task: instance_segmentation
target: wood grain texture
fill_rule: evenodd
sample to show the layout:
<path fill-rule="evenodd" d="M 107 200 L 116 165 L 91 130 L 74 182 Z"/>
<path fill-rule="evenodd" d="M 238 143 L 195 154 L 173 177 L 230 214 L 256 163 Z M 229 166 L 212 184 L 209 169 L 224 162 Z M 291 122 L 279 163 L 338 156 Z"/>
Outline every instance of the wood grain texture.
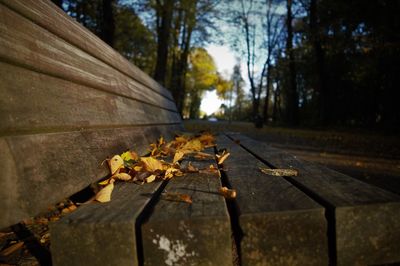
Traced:
<path fill-rule="evenodd" d="M 217 141 L 217 148 L 226 148 L 231 154 L 223 165 L 231 187 L 237 190 L 237 197 L 236 202 L 238 207 L 240 228 L 243 232 L 243 237 L 240 243 L 242 265 L 328 265 L 327 228 L 323 207 L 316 203 L 295 187 L 281 177 L 267 176 L 260 171 L 258 167 L 266 167 L 264 164 L 226 137 L 221 135 Z"/>
<path fill-rule="evenodd" d="M 0 59 L 4 61 L 19 65 L 32 70 L 94 88 L 130 98 L 174 111 L 176 111 L 175 103 L 171 100 L 159 94 L 128 76 L 116 70 L 105 63 L 90 55 L 37 25 L 0 3 Z"/>
<path fill-rule="evenodd" d="M 57 78 L 5 63 L 0 63 L 0 122 L 0 134 L 7 135 L 15 133 L 76 130 L 82 128 L 105 127 L 122 127 L 128 125 L 143 125 L 180 123 L 181 119 L 178 113 L 159 108 L 127 98 L 103 91 L 100 91 Z"/>
<path fill-rule="evenodd" d="M 55 223 L 50 227 L 51 239 L 51 250 L 54 265 L 113 265 L 117 266 L 124 265 L 138 265 L 138 261 L 135 226 L 137 218 L 151 199 L 152 195 L 159 187 L 162 182 L 157 182 L 143 185 L 139 185 L 132 183 L 120 183 L 116 182 L 112 195 L 112 199 L 110 202 L 101 204 L 95 202 L 81 207 L 77 210 Z"/>
<path fill-rule="evenodd" d="M 172 178 L 164 190 L 168 193 L 183 193 L 191 196 L 193 203 L 169 201 L 162 197 L 155 207 L 149 218 L 142 226 L 142 233 L 144 257 L 144 265 L 232 265 L 232 251 L 231 228 L 230 222 L 224 199 L 218 192 L 221 185 L 220 179 L 217 173 L 204 174 L 200 173 L 190 173 L 185 176 Z M 194 166 L 204 170 L 211 164 L 215 164 L 215 160 L 193 162 Z"/>
<path fill-rule="evenodd" d="M 244 136 L 231 134 L 232 138 L 239 140 L 241 144 L 277 168 L 294 168 L 299 170 L 299 175 L 292 178 L 295 182 L 326 203 L 328 208 L 334 208 L 334 220 L 328 221 L 335 225 L 336 237 L 337 265 L 369 264 L 380 264 L 396 262 L 400 261 L 400 196 L 362 182 L 340 173 L 321 166 L 298 160 L 292 156 L 277 149 L 272 148 L 265 143 L 258 142 Z"/>
<path fill-rule="evenodd" d="M 0 176 L 0 182 L 2 186 L 0 190 L 0 198 L 5 200 L 1 201 L 0 216 L 0 228 L 10 225 L 45 210 L 49 206 L 73 194 L 108 174 L 108 169 L 100 165 L 103 160 L 115 154 L 119 154 L 128 149 L 136 150 L 140 153 L 147 152 L 148 144 L 154 141 L 162 135 L 168 138 L 176 131 L 182 130 L 181 125 L 166 125 L 164 126 L 132 127 L 122 128 L 85 130 L 81 131 L 13 136 L 0 138 L 0 168 L 5 169 Z"/>
<path fill-rule="evenodd" d="M 172 100 L 172 96 L 170 92 L 161 86 L 146 74 L 128 61 L 122 56 L 88 30 L 78 23 L 49 1 L 45 0 L 38 1 L 34 0 L 1 0 L 0 2 L 29 19 L 36 24 L 81 49 L 87 53 L 97 58 L 116 69 L 160 94 Z"/>

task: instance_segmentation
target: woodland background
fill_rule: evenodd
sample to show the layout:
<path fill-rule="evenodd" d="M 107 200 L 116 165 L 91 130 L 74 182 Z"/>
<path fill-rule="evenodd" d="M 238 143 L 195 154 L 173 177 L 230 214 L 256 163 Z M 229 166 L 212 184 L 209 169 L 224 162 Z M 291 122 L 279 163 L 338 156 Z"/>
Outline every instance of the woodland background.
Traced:
<path fill-rule="evenodd" d="M 257 1 L 253 0 L 175 0 L 52 0 L 63 10 L 172 92 L 182 116 L 189 119 L 207 118 L 200 110 L 201 99 L 205 91 L 217 90 L 218 96 L 227 101 L 214 116 L 220 119 L 247 121 L 275 125 L 325 127 L 350 127 L 376 129 L 388 132 L 398 132 L 400 125 L 399 87 L 400 81 L 400 1 L 384 0 L 371 1 L 297 0 L 278 1 L 274 0 Z M 237 54 L 238 60 L 231 77 L 227 78 L 219 73 L 214 61 L 204 48 L 209 43 L 228 45 Z M 241 75 L 240 63 L 247 65 L 246 75 Z"/>

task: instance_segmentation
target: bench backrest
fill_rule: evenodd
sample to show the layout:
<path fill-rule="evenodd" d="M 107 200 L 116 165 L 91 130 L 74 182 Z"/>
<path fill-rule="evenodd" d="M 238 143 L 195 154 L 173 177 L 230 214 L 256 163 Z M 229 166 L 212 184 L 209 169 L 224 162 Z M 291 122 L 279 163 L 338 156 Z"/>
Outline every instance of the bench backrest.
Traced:
<path fill-rule="evenodd" d="M 144 153 L 149 144 L 161 135 L 167 136 L 182 128 L 182 122 L 170 93 L 90 32 L 80 25 L 49 1 L 25 0 L 0 0 L 0 179 L 0 228 L 10 225 L 44 210 L 49 206 L 76 192 L 106 175 L 108 171 L 99 164 L 108 156 L 130 148 Z"/>

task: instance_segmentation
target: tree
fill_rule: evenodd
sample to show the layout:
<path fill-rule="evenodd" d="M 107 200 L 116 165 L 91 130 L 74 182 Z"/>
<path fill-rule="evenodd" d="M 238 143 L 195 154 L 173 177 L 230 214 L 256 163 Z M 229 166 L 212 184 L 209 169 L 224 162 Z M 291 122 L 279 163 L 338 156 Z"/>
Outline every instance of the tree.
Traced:
<path fill-rule="evenodd" d="M 292 25 L 293 21 L 292 8 L 292 0 L 287 0 L 287 8 L 286 27 L 287 31 L 286 50 L 286 54 L 288 62 L 288 76 L 289 78 L 285 93 L 285 102 L 286 106 L 285 111 L 285 122 L 290 125 L 298 125 L 298 97 L 296 83 L 296 76 L 295 61 L 293 47 L 293 30 Z"/>
<path fill-rule="evenodd" d="M 172 17 L 173 15 L 174 1 L 168 0 L 156 0 L 155 4 L 153 7 L 156 12 L 156 21 L 157 43 L 157 51 L 156 64 L 153 78 L 161 84 L 166 85 L 167 64 L 169 47 Z"/>
<path fill-rule="evenodd" d="M 102 0 L 102 18 L 100 22 L 100 36 L 102 40 L 112 47 L 114 47 L 114 42 L 115 24 L 113 11 L 114 7 L 114 0 Z"/>

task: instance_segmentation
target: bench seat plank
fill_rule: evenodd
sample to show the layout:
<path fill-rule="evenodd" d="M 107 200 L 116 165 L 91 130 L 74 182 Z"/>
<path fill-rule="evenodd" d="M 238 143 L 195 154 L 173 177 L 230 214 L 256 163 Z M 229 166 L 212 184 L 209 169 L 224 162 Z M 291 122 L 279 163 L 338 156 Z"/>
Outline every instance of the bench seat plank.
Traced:
<path fill-rule="evenodd" d="M 82 128 L 105 127 L 122 127 L 128 125 L 148 125 L 181 123 L 180 115 L 176 112 L 163 109 L 104 91 L 100 91 L 57 78 L 5 63 L 0 62 L 0 85 L 1 89 L 0 94 L 0 135 L 16 133 L 20 134 L 26 132 L 78 130 Z"/>
<path fill-rule="evenodd" d="M 157 182 L 144 185 L 139 185 L 132 183 L 116 183 L 112 195 L 112 200 L 107 203 L 93 203 L 82 206 L 75 211 L 54 224 L 50 227 L 51 239 L 51 250 L 54 265 L 63 265 L 67 266 L 74 265 L 113 265 L 117 266 L 124 265 L 138 265 L 136 234 L 136 223 L 137 219 L 150 200 L 152 196 L 160 186 L 162 182 Z"/>
<path fill-rule="evenodd" d="M 190 173 L 184 176 L 171 179 L 165 189 L 166 192 L 176 192 L 190 195 L 192 199 L 192 204 L 181 202 L 168 201 L 162 197 L 156 205 L 149 218 L 142 226 L 142 232 L 144 256 L 144 265 L 232 265 L 232 246 L 230 221 L 224 198 L 218 192 L 221 185 L 220 179 L 217 173 Z M 205 161 L 193 161 L 193 166 L 203 169 L 211 164 L 215 164 L 215 160 L 207 160 Z"/>
<path fill-rule="evenodd" d="M 260 172 L 259 167 L 266 167 L 261 162 L 225 136 L 220 136 L 217 141 L 217 148 L 226 148 L 231 154 L 223 164 L 229 182 L 233 188 L 237 190 L 237 197 L 236 201 L 239 215 L 239 224 L 243 234 L 240 244 L 240 252 L 242 265 L 328 265 L 327 228 L 323 207 L 316 203 L 295 187 L 281 177 L 268 176 Z"/>
<path fill-rule="evenodd" d="M 0 29 L 0 47 L 0 58 L 4 61 L 22 66 L 26 68 L 80 84 L 130 98 L 174 111 L 176 111 L 175 103 L 164 96 L 159 94 L 128 76 L 116 70 L 112 67 L 44 29 L 0 3 L 0 22 L 2 26 Z"/>
<path fill-rule="evenodd" d="M 178 131 L 182 129 L 181 125 L 168 125 L 164 126 L 133 127 L 87 130 L 68 132 L 0 137 L 0 168 L 3 169 L 1 176 L 0 201 L 2 205 L 0 209 L 0 228 L 13 224 L 45 210 L 49 206 L 58 202 L 82 189 L 92 183 L 106 176 L 110 171 L 100 164 L 104 159 L 125 150 L 130 149 L 143 153 L 147 151 L 149 143 L 153 142 L 162 135 L 167 138 L 172 137 L 174 130 Z"/>
<path fill-rule="evenodd" d="M 277 168 L 294 168 L 299 170 L 299 176 L 289 178 L 322 201 L 328 209 L 334 213 L 329 222 L 334 226 L 335 234 L 331 240 L 335 241 L 337 265 L 372 264 L 380 264 L 396 262 L 400 262 L 400 197 L 392 193 L 370 185 L 324 167 L 298 160 L 294 157 L 277 149 L 271 147 L 265 143 L 258 142 L 239 134 L 231 134 L 230 136 L 252 152 Z"/>

